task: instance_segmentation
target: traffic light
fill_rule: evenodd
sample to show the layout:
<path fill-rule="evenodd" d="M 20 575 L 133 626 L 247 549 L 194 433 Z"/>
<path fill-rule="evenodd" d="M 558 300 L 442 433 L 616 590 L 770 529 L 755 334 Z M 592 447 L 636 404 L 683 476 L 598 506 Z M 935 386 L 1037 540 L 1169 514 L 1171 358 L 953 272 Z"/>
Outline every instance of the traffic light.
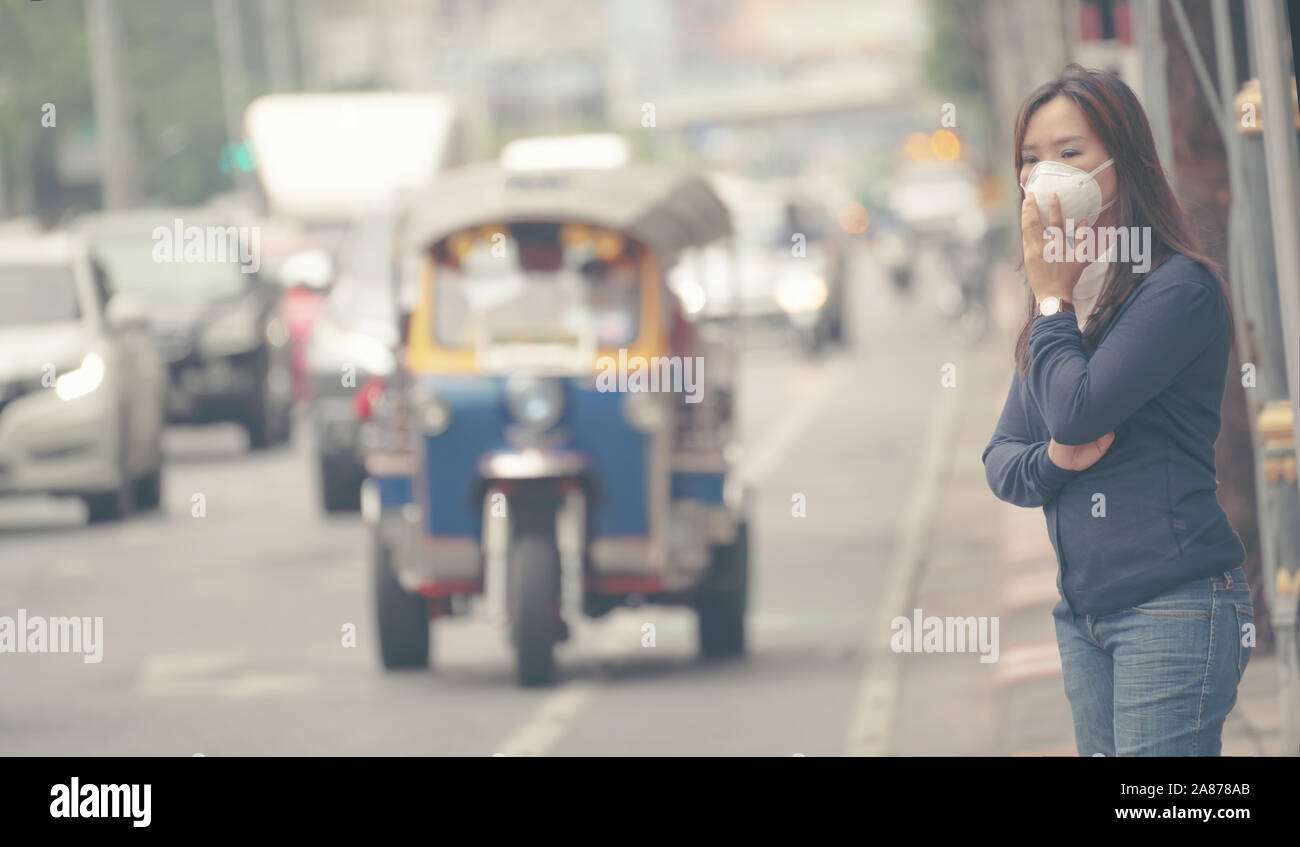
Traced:
<path fill-rule="evenodd" d="M 236 170 L 247 173 L 255 170 L 256 162 L 250 145 L 246 142 L 241 142 L 237 144 L 228 144 L 221 146 L 219 166 L 223 174 L 230 175 Z"/>

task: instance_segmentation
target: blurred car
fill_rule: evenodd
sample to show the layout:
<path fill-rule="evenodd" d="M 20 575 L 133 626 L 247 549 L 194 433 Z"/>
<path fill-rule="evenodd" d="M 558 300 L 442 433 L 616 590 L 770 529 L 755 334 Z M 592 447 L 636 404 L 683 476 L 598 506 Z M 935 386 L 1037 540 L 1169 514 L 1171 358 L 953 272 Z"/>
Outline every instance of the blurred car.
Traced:
<path fill-rule="evenodd" d="M 388 377 L 393 371 L 399 331 L 396 277 L 402 270 L 393 263 L 391 219 L 376 215 L 360 222 L 343 237 L 337 256 L 338 275 L 324 303 L 323 311 L 307 346 L 305 359 L 310 391 L 311 420 L 315 439 L 322 507 L 328 512 L 354 511 L 360 508 L 360 491 L 364 476 L 364 446 L 361 441 L 362 425 L 356 409 L 369 380 Z"/>
<path fill-rule="evenodd" d="M 138 302 L 129 297 L 109 297 L 103 274 L 93 268 L 84 241 L 68 235 L 47 235 L 0 242 L 0 424 L 0 494 L 39 493 L 79 496 L 85 501 L 91 522 L 121 519 L 135 509 L 157 509 L 161 499 L 163 409 L 166 373 L 146 334 L 146 315 Z"/>
<path fill-rule="evenodd" d="M 147 306 L 152 340 L 168 367 L 167 420 L 178 423 L 236 422 L 246 430 L 251 448 L 263 448 L 289 440 L 293 399 L 288 331 L 278 309 L 282 290 L 234 259 L 157 261 L 153 253 L 156 227 L 183 220 L 186 225 L 225 231 L 242 229 L 213 223 L 188 212 L 174 210 L 118 215 L 83 223 L 95 261 L 104 267 L 112 293 L 129 293 Z"/>
<path fill-rule="evenodd" d="M 934 279 L 934 292 L 939 311 L 957 322 L 959 336 L 963 343 L 977 343 L 985 337 L 989 328 L 989 272 L 993 247 L 998 237 L 987 209 L 988 188 L 971 165 L 961 161 L 924 160 L 906 163 L 897 169 L 887 190 L 888 205 L 908 234 L 912 269 L 930 263 L 938 270 L 923 276 Z"/>
<path fill-rule="evenodd" d="M 896 219 L 917 235 L 954 238 L 966 243 L 977 243 L 988 227 L 978 174 L 965 162 L 931 160 L 905 163 L 895 170 L 887 189 L 887 204 Z"/>
<path fill-rule="evenodd" d="M 736 265 L 730 275 L 711 271 L 702 273 L 698 283 L 679 278 L 676 283 L 689 303 L 699 303 L 698 317 L 708 320 L 755 320 L 785 323 L 792 327 L 802 347 L 811 352 L 820 349 L 825 342 L 843 340 L 843 308 L 847 274 L 845 254 L 829 211 L 791 185 L 744 180 L 730 175 L 715 175 L 710 183 L 728 205 L 735 232 Z M 706 267 L 725 268 L 725 261 L 705 262 Z"/>

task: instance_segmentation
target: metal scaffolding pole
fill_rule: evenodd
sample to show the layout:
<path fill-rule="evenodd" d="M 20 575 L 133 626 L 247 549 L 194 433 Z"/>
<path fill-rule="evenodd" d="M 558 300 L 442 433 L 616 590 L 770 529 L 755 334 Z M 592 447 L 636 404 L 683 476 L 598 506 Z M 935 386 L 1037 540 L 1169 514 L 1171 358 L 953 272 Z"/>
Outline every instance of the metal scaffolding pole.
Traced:
<path fill-rule="evenodd" d="M 1285 354 L 1287 382 L 1291 416 L 1290 486 L 1294 487 L 1294 446 L 1300 443 L 1300 154 L 1297 147 L 1289 73 L 1290 63 L 1289 30 L 1281 0 L 1256 0 L 1245 4 L 1251 49 L 1260 83 L 1263 161 L 1267 176 L 1269 217 L 1272 223 L 1272 239 L 1277 271 L 1277 295 Z M 1273 619 L 1277 633 L 1285 752 L 1293 754 L 1300 750 L 1300 639 L 1297 628 L 1297 607 L 1300 602 L 1300 583 L 1297 579 L 1298 562 L 1279 560 L 1273 588 Z"/>
<path fill-rule="evenodd" d="M 1156 148 L 1162 167 L 1168 172 L 1173 160 L 1171 121 L 1167 90 L 1168 86 L 1166 73 L 1167 61 L 1162 31 L 1160 0 L 1138 0 L 1135 4 L 1136 22 L 1135 32 L 1139 50 L 1144 106 L 1151 128 Z"/>

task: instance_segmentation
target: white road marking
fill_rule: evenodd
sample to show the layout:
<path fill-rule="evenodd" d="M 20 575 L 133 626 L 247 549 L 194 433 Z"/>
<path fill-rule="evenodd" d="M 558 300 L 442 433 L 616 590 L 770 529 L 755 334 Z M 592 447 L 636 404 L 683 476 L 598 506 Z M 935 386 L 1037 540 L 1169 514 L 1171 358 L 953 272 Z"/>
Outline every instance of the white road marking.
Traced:
<path fill-rule="evenodd" d="M 583 711 L 594 695 L 594 686 L 588 682 L 564 683 L 560 688 L 545 697 L 535 711 L 531 719 L 517 730 L 512 736 L 499 746 L 497 752 L 506 756 L 542 756 L 555 746 L 567 731 L 570 724 Z"/>
<path fill-rule="evenodd" d="M 542 699 L 534 711 L 532 717 L 492 752 L 508 756 L 544 756 L 562 739 L 575 719 L 582 713 L 595 696 L 596 686 L 592 681 L 562 682 L 559 687 Z M 598 657 L 611 657 L 623 652 L 627 645 L 640 643 L 639 624 L 635 616 L 620 615 L 610 619 L 601 631 L 594 649 Z"/>
<path fill-rule="evenodd" d="M 241 659 L 240 655 L 233 651 L 208 651 L 182 654 L 167 654 L 150 656 L 145 661 L 136 682 L 136 689 L 141 695 L 156 696 L 186 694 L 199 694 L 212 691 L 212 675 L 227 672 L 238 665 Z"/>
<path fill-rule="evenodd" d="M 881 597 L 872 639 L 867 646 L 868 662 L 863 674 L 848 741 L 847 756 L 881 756 L 887 754 L 902 669 L 902 657 L 888 648 L 888 636 L 892 619 L 910 611 L 941 480 L 951 463 L 953 443 L 958 423 L 956 391 L 943 391 L 927 431 L 920 469 L 903 510 L 899 537 L 889 572 L 889 584 Z"/>
<path fill-rule="evenodd" d="M 754 485 L 761 481 L 780 461 L 803 432 L 835 395 L 841 383 L 845 381 L 851 370 L 851 362 L 846 359 L 839 359 L 826 368 L 816 371 L 809 385 L 805 386 L 803 397 L 793 397 L 786 404 L 787 413 L 765 432 L 765 437 L 751 449 L 746 449 L 741 462 L 742 475 L 746 484 Z"/>
<path fill-rule="evenodd" d="M 179 654 L 164 654 L 147 657 L 141 676 L 163 678 L 201 675 L 230 668 L 240 661 L 240 653 L 228 650 L 221 650 Z"/>
<path fill-rule="evenodd" d="M 263 696 L 302 692 L 311 688 L 314 678 L 298 674 L 278 674 L 253 672 L 241 674 L 234 678 L 223 682 L 219 688 L 219 694 L 228 700 L 242 700 Z"/>
<path fill-rule="evenodd" d="M 136 691 L 143 696 L 160 697 L 175 696 L 216 697 L 234 701 L 300 692 L 310 689 L 314 683 L 313 676 L 238 669 L 247 664 L 247 657 L 233 651 L 209 651 L 184 654 L 157 655 L 147 658 L 136 682 Z"/>

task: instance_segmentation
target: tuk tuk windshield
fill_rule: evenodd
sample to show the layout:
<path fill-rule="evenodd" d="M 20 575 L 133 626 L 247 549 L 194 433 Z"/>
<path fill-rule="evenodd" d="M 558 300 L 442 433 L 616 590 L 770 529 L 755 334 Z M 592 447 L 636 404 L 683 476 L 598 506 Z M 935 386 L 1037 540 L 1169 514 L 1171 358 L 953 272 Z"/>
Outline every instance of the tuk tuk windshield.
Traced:
<path fill-rule="evenodd" d="M 621 347 L 633 343 L 639 334 L 640 302 L 640 267 L 636 251 L 621 245 L 618 251 L 579 239 L 539 238 L 533 232 L 520 239 L 517 231 L 500 231 L 474 240 L 451 238 L 436 253 L 431 330 L 437 345 L 448 348 L 473 346 L 482 334 L 524 334 L 535 338 L 549 333 L 590 337 L 598 347 Z"/>

